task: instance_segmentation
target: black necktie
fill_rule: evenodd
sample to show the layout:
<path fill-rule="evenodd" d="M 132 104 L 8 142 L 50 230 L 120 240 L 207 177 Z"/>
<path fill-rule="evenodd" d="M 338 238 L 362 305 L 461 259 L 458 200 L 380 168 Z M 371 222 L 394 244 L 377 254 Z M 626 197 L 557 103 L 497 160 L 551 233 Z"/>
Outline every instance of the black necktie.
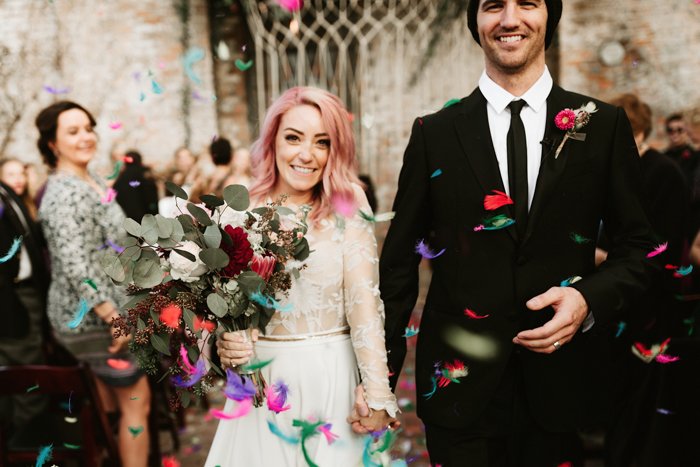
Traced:
<path fill-rule="evenodd" d="M 521 110 L 527 103 L 523 100 L 514 100 L 508 106 L 511 111 L 511 117 L 510 128 L 507 137 L 508 169 L 510 195 L 514 203 L 515 213 L 515 224 L 520 238 L 522 241 L 527 223 L 528 211 L 528 185 L 527 152 L 526 136 L 525 129 L 520 114 Z"/>

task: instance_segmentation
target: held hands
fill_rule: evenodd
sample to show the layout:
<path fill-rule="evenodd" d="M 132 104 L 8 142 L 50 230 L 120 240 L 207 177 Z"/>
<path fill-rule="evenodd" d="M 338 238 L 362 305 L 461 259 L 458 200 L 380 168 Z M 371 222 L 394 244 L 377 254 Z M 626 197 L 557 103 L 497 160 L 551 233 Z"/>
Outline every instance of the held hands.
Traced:
<path fill-rule="evenodd" d="M 221 360 L 222 366 L 227 366 L 232 368 L 238 365 L 242 365 L 248 361 L 252 352 L 252 345 L 244 343 L 244 338 L 238 334 L 233 332 L 225 332 L 220 335 L 216 342 L 217 352 Z M 258 329 L 252 330 L 252 339 L 253 343 L 257 342 L 259 333 Z"/>
<path fill-rule="evenodd" d="M 527 302 L 527 307 L 532 310 L 539 310 L 551 305 L 555 312 L 554 317 L 542 326 L 538 328 L 520 332 L 513 340 L 514 343 L 520 345 L 533 352 L 550 354 L 556 350 L 553 344 L 557 342 L 561 345 L 569 343 L 585 319 L 588 313 L 588 306 L 582 294 L 574 288 L 568 287 L 552 287 L 546 292 L 533 298 Z"/>
<path fill-rule="evenodd" d="M 364 388 L 361 382 L 355 390 L 356 400 L 352 411 L 346 420 L 352 427 L 353 432 L 357 434 L 366 434 L 375 431 L 380 431 L 388 427 L 395 429 L 399 428 L 401 423 L 394 418 L 390 417 L 385 410 L 373 410 L 370 417 L 370 411 L 364 399 Z"/>

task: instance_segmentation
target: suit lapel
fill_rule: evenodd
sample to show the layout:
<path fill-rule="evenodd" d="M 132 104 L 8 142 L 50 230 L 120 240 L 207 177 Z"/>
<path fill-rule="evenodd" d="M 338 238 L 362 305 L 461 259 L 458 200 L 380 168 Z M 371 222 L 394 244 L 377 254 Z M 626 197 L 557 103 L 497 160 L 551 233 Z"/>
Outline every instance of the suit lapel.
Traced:
<path fill-rule="evenodd" d="M 545 133 L 542 143 L 542 159 L 532 204 L 530 209 L 528 223 L 523 240 L 523 244 L 529 239 L 543 209 L 550 197 L 567 163 L 570 141 L 565 144 L 559 156 L 555 159 L 554 155 L 565 135 L 565 131 L 558 129 L 555 124 L 555 118 L 558 112 L 566 108 L 566 92 L 560 87 L 554 84 L 547 99 L 547 116 Z"/>
<path fill-rule="evenodd" d="M 454 122 L 456 132 L 467 159 L 480 184 L 485 195 L 490 195 L 495 190 L 505 192 L 504 187 L 491 137 L 490 129 L 488 123 L 487 102 L 478 87 L 463 104 L 463 111 L 456 115 Z M 519 241 L 516 227 L 512 225 L 506 228 L 515 241 Z M 500 209 L 505 209 L 507 217 L 514 218 L 510 204 Z M 484 218 L 498 212 L 484 211 Z"/>

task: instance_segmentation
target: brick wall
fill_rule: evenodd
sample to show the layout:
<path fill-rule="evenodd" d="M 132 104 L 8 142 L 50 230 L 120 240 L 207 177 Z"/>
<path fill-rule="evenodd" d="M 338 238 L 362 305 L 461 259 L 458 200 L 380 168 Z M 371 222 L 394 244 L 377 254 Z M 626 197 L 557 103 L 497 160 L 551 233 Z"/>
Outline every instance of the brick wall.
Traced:
<path fill-rule="evenodd" d="M 663 118 L 671 112 L 682 111 L 687 115 L 700 135 L 700 46 L 700 6 L 693 0 L 637 0 L 631 1 L 609 0 L 566 0 L 559 30 L 560 46 L 560 84 L 567 89 L 607 100 L 622 92 L 634 92 L 650 105 L 654 113 L 655 129 L 650 139 L 655 146 L 664 147 Z M 608 41 L 617 41 L 624 47 L 624 59 L 619 66 L 605 66 L 598 57 L 601 45 Z"/>

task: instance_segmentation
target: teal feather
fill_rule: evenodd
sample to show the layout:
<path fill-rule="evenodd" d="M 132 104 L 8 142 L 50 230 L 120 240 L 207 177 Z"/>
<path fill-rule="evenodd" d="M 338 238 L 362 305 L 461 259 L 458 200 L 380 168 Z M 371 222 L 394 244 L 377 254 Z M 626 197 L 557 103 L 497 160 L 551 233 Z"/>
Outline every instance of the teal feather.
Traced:
<path fill-rule="evenodd" d="M 164 88 L 157 83 L 153 78 L 152 80 L 152 92 L 155 94 L 160 94 L 164 92 Z"/>
<path fill-rule="evenodd" d="M 0 259 L 0 263 L 4 263 L 11 259 L 17 252 L 18 251 L 23 240 L 23 236 L 19 236 L 14 239 L 12 244 L 6 255 L 1 258 Z"/>
<path fill-rule="evenodd" d="M 81 298 L 80 302 L 76 308 L 73 320 L 66 325 L 74 329 L 78 327 L 82 321 L 84 317 L 91 308 L 88 303 L 86 299 Z"/>
<path fill-rule="evenodd" d="M 53 446 L 51 444 L 47 446 L 41 447 L 36 461 L 36 467 L 42 467 L 45 463 L 51 459 L 52 455 Z"/>
<path fill-rule="evenodd" d="M 202 80 L 196 75 L 192 69 L 192 67 L 196 62 L 200 61 L 205 58 L 205 53 L 204 49 L 197 47 L 192 47 L 187 50 L 184 56 L 184 65 L 185 71 L 189 78 L 195 83 L 199 85 L 202 84 Z"/>
<path fill-rule="evenodd" d="M 279 437 L 288 443 L 293 444 L 299 444 L 299 439 L 284 434 L 274 422 L 268 420 L 268 425 L 273 434 Z"/>
<path fill-rule="evenodd" d="M 435 374 L 431 378 L 432 390 L 429 392 L 423 395 L 426 399 L 427 400 L 431 398 L 435 393 L 437 388 L 437 384 L 438 378 Z"/>

